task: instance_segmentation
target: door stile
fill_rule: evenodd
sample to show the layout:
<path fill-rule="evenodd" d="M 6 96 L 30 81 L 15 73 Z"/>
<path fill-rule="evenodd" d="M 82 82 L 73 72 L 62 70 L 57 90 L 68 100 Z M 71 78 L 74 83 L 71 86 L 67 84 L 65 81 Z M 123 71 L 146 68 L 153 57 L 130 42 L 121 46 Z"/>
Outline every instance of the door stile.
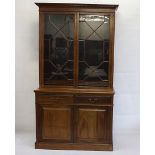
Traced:
<path fill-rule="evenodd" d="M 78 81 L 79 67 L 79 63 L 78 65 L 79 61 L 78 58 L 79 60 L 79 43 L 78 45 L 79 42 L 78 41 L 79 37 L 78 39 L 79 35 L 79 13 L 76 13 L 75 16 L 75 21 L 74 36 L 74 87 L 77 87 L 78 85 Z"/>
<path fill-rule="evenodd" d="M 39 15 L 39 87 L 43 87 L 44 83 L 44 73 L 43 75 L 44 71 L 44 58 L 43 60 L 44 54 L 44 13 L 40 12 Z"/>

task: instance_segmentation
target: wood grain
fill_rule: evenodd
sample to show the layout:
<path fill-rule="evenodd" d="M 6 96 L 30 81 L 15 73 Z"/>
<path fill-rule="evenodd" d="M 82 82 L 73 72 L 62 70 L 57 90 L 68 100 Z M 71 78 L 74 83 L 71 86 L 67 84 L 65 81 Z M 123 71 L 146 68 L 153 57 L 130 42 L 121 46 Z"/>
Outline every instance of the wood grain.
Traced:
<path fill-rule="evenodd" d="M 112 141 L 110 135 L 113 133 L 108 133 L 111 126 L 110 125 L 112 121 L 112 120 L 109 119 L 109 115 L 111 115 L 111 108 L 106 107 L 88 106 L 77 106 L 76 115 L 77 123 L 76 121 L 77 129 L 77 135 L 76 140 L 77 138 L 77 142 L 96 143 L 104 143 L 104 144 L 108 143 Z"/>
<path fill-rule="evenodd" d="M 115 21 L 115 12 L 119 5 L 89 4 L 76 4 L 60 3 L 62 4 L 54 3 L 35 3 L 39 8 L 39 89 L 34 90 L 35 94 L 36 122 L 36 139 L 35 148 L 40 149 L 54 149 L 77 150 L 96 150 L 103 151 L 101 150 L 112 151 L 113 149 L 112 131 L 113 121 L 113 97 L 115 93 L 113 87 L 114 54 L 114 43 Z M 87 14 L 106 15 L 110 17 L 110 22 L 109 31 L 110 35 L 109 58 L 109 78 L 107 83 L 107 87 L 96 87 L 88 85 L 89 86 L 79 86 L 79 40 L 79 14 Z M 72 14 L 74 17 L 74 61 L 73 72 L 74 76 L 73 80 L 66 82 L 65 80 L 59 81 L 60 80 L 51 81 L 48 83 L 44 83 L 44 52 L 46 52 L 44 48 L 44 31 L 45 23 L 44 18 L 46 13 L 55 14 Z"/>
<path fill-rule="evenodd" d="M 42 137 L 43 139 L 58 140 L 63 140 L 70 141 L 71 139 L 71 109 L 68 107 L 57 107 L 49 106 L 47 107 L 43 107 L 43 120 L 42 133 Z"/>
<path fill-rule="evenodd" d="M 61 150 L 84 150 L 99 151 L 112 151 L 113 149 L 113 145 L 111 144 L 101 144 L 85 143 L 54 143 L 40 142 L 36 142 L 35 144 L 35 148 L 38 149 L 46 149 Z"/>

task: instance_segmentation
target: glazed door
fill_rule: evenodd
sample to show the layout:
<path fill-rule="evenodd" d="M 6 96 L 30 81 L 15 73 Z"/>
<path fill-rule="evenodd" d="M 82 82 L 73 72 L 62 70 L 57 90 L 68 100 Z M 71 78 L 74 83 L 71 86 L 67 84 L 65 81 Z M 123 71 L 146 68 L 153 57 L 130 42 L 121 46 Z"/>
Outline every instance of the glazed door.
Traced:
<path fill-rule="evenodd" d="M 73 85 L 73 74 L 74 58 L 73 60 L 74 54 L 74 30 L 75 32 L 74 26 L 75 28 L 74 21 L 75 19 L 73 14 L 61 13 L 45 13 L 43 17 L 44 25 L 40 26 L 41 31 L 43 26 L 43 33 L 40 34 L 45 34 L 40 38 L 44 38 L 42 41 L 41 48 L 41 52 L 43 52 L 42 57 L 43 55 L 43 63 L 41 57 L 42 67 L 41 78 L 43 78 L 43 81 L 44 85 Z"/>
<path fill-rule="evenodd" d="M 47 141 L 62 142 L 71 142 L 72 140 L 72 120 L 71 122 L 72 114 L 72 110 L 71 106 L 67 105 L 58 105 L 60 106 L 52 105 L 38 105 L 40 108 L 41 114 L 40 119 L 38 123 L 41 123 L 39 127 L 40 129 L 41 140 Z"/>
<path fill-rule="evenodd" d="M 99 15 L 95 14 L 91 13 L 93 14 L 80 14 L 79 19 L 79 70 L 79 85 L 82 86 L 91 86 L 104 87 L 108 87 L 109 85 L 109 57 L 110 45 L 110 15 Z"/>
<path fill-rule="evenodd" d="M 104 107 L 92 106 L 88 106 L 80 105 L 82 106 L 78 106 L 76 110 L 76 141 L 80 143 L 87 143 L 91 142 L 96 143 L 111 143 L 112 141 L 112 136 L 111 138 L 112 132 L 112 107 Z"/>

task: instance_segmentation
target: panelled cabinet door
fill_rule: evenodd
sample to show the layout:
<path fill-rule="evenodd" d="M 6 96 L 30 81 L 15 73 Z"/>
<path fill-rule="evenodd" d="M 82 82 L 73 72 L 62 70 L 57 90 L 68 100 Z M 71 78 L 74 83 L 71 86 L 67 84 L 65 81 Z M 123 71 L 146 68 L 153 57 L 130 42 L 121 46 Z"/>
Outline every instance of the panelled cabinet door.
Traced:
<path fill-rule="evenodd" d="M 41 108 L 42 120 L 38 120 L 42 123 L 41 127 L 42 127 L 40 132 L 41 132 L 42 137 L 40 138 L 43 139 L 45 141 L 49 141 L 66 142 L 71 142 L 72 137 L 71 130 L 72 122 L 71 124 L 72 109 L 71 107 L 66 105 L 67 106 L 60 106 L 59 104 L 59 107 L 55 105 L 42 105 Z"/>
<path fill-rule="evenodd" d="M 83 142 L 90 143 L 88 142 L 101 143 L 112 143 L 112 138 L 111 136 L 112 132 L 111 128 L 112 124 L 112 107 L 106 107 L 88 106 L 83 105 L 77 107 L 76 118 L 76 138 L 77 142 Z"/>

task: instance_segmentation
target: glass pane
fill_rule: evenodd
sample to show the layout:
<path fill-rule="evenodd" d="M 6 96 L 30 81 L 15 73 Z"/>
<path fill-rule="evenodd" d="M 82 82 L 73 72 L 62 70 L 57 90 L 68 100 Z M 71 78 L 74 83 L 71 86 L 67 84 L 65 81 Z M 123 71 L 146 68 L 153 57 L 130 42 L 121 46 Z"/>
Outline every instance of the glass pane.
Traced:
<path fill-rule="evenodd" d="M 109 16 L 102 15 L 80 15 L 80 21 L 79 42 L 79 84 L 81 85 L 100 86 L 104 86 L 104 87 L 108 86 L 108 78 L 109 58 Z"/>
<path fill-rule="evenodd" d="M 73 42 L 74 17 L 73 15 L 66 15 L 58 14 L 60 15 L 54 14 L 45 14 L 45 19 L 44 40 L 44 84 L 66 84 L 68 85 L 73 84 L 73 46 L 74 42 Z"/>

